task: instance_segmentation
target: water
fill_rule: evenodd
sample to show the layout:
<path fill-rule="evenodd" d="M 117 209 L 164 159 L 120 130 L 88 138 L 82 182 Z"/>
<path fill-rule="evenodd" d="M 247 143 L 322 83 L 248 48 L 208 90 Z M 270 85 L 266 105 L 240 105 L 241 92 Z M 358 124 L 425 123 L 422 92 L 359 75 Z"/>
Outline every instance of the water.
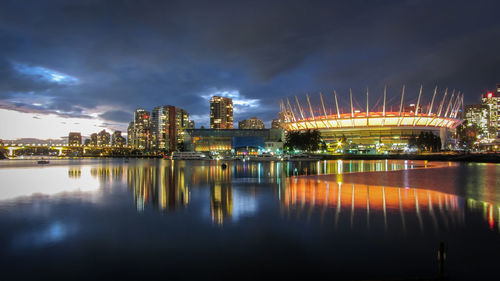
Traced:
<path fill-rule="evenodd" d="M 325 161 L 303 162 L 228 162 L 228 168 L 223 170 L 217 161 L 175 161 L 136 159 L 118 160 L 69 160 L 53 161 L 47 166 L 36 165 L 33 161 L 0 161 L 0 168 L 0 276 L 0 280 L 59 279 L 159 279 L 178 280 L 292 278 L 323 279 L 325 275 L 332 279 L 382 279 L 432 277 L 438 274 L 437 251 L 441 240 L 447 244 L 448 249 L 445 271 L 454 280 L 469 280 L 496 276 L 500 250 L 500 164 L 466 164 L 413 161 Z"/>

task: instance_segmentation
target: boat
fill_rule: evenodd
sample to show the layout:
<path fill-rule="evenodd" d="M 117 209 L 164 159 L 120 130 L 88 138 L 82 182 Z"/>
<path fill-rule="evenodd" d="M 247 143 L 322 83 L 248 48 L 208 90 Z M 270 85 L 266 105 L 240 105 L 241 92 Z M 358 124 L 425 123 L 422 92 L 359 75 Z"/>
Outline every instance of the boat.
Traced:
<path fill-rule="evenodd" d="M 281 156 L 269 154 L 267 153 L 262 153 L 264 154 L 256 155 L 250 155 L 248 159 L 248 160 L 253 161 L 281 161 L 283 160 Z"/>
<path fill-rule="evenodd" d="M 299 153 L 297 154 L 291 154 L 286 156 L 285 159 L 288 161 L 312 161 L 319 160 L 321 159 L 321 155 L 314 155 L 303 153 Z"/>
<path fill-rule="evenodd" d="M 48 164 L 51 163 L 47 160 L 42 160 L 44 159 L 37 161 L 37 164 L 42 164 L 40 165 L 46 164 Z"/>
<path fill-rule="evenodd" d="M 209 159 L 204 153 L 200 152 L 173 152 L 171 158 L 173 160 L 209 160 Z"/>

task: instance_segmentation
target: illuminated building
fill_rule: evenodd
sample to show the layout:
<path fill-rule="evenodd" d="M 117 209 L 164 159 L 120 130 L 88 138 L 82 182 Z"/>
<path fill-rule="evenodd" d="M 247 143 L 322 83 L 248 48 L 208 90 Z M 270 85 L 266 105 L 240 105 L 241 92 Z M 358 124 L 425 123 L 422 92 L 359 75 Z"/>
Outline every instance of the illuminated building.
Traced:
<path fill-rule="evenodd" d="M 238 123 L 238 128 L 241 129 L 265 129 L 264 123 L 259 119 L 256 117 L 251 117 L 250 119 L 246 119 Z"/>
<path fill-rule="evenodd" d="M 489 106 L 481 104 L 479 105 L 466 105 L 465 108 L 464 120 L 468 121 L 467 122 L 467 126 L 477 126 L 481 131 L 478 136 L 478 139 L 484 139 L 489 138 Z"/>
<path fill-rule="evenodd" d="M 284 124 L 286 119 L 286 111 L 281 111 L 280 113 L 279 111 L 279 116 L 277 119 L 273 119 L 272 123 L 271 128 L 276 129 L 282 129 L 284 128 Z"/>
<path fill-rule="evenodd" d="M 387 151 L 400 151 L 407 149 L 408 139 L 412 136 L 416 136 L 423 132 L 431 132 L 435 135 L 440 136 L 443 147 L 448 137 L 448 131 L 455 128 L 463 122 L 457 116 L 463 103 L 463 94 L 445 91 L 440 101 L 436 99 L 437 91 L 435 87 L 431 102 L 425 105 L 421 100 L 422 88 L 421 88 L 415 105 L 404 107 L 404 87 L 396 110 L 386 109 L 386 91 L 384 91 L 382 106 L 370 109 L 368 99 L 368 91 L 366 95 L 366 108 L 362 108 L 358 103 L 354 105 L 352 92 L 350 92 L 350 109 L 345 113 L 340 110 L 338 99 L 335 92 L 333 103 L 325 103 L 322 95 L 320 93 L 321 107 L 313 107 L 307 95 L 307 107 L 303 107 L 296 96 L 296 104 L 292 107 L 290 101 L 281 102 L 281 111 L 285 116 L 284 128 L 288 131 L 302 131 L 310 129 L 317 129 L 329 147 L 333 147 L 338 145 L 339 140 L 345 139 L 345 144 L 351 152 L 358 152 L 379 153 Z"/>
<path fill-rule="evenodd" d="M 233 129 L 233 103 L 231 98 L 221 97 L 217 96 L 213 96 L 210 101 L 210 129 Z"/>
<path fill-rule="evenodd" d="M 166 106 L 159 106 L 154 108 L 152 114 L 152 128 L 153 144 L 156 150 L 157 149 L 175 150 L 175 107 L 168 105 Z"/>
<path fill-rule="evenodd" d="M 110 133 L 109 133 L 104 130 L 103 130 L 97 134 L 97 146 L 102 147 L 110 146 L 111 142 L 110 144 L 111 140 Z"/>
<path fill-rule="evenodd" d="M 97 146 L 98 144 L 98 137 L 97 133 L 92 133 L 90 136 L 90 143 L 89 141 L 90 146 Z"/>
<path fill-rule="evenodd" d="M 268 147 L 281 147 L 279 146 L 270 145 L 273 143 L 282 143 L 283 138 L 283 130 L 277 129 L 268 129 L 254 130 L 250 129 L 246 130 L 232 129 L 221 130 L 217 129 L 189 129 L 185 131 L 184 145 L 187 151 L 212 152 L 225 152 L 257 154 L 264 151 Z"/>
<path fill-rule="evenodd" d="M 189 113 L 183 109 L 168 105 L 169 106 L 159 106 L 154 108 L 152 116 L 152 132 L 153 144 L 155 149 L 175 151 L 177 148 L 178 144 L 183 143 L 184 137 L 184 130 L 190 127 Z"/>
<path fill-rule="evenodd" d="M 490 138 L 498 138 L 499 134 L 500 122 L 500 84 L 498 84 L 496 93 L 492 91 L 488 92 L 482 96 L 482 104 L 488 107 L 489 122 L 489 126 Z"/>
<path fill-rule="evenodd" d="M 82 138 L 81 133 L 77 132 L 70 132 L 68 138 L 68 145 L 71 146 L 81 146 L 82 144 Z"/>
<path fill-rule="evenodd" d="M 183 144 L 184 140 L 184 134 L 185 130 L 189 128 L 190 124 L 189 115 L 186 110 L 180 108 L 176 108 L 175 115 L 175 135 L 176 147 Z"/>
<path fill-rule="evenodd" d="M 151 149 L 151 116 L 150 112 L 140 108 L 135 110 L 134 115 L 134 136 L 133 147 L 140 149 Z"/>
<path fill-rule="evenodd" d="M 271 128 L 275 129 L 279 129 L 282 128 L 282 123 L 280 119 L 273 119 L 271 126 Z"/>
<path fill-rule="evenodd" d="M 134 122 L 130 122 L 127 131 L 127 142 L 128 146 L 133 147 L 135 147 L 135 143 L 136 139 L 135 134 Z"/>
<path fill-rule="evenodd" d="M 115 147 L 123 147 L 126 145 L 126 141 L 124 137 L 121 135 L 121 131 L 115 131 L 112 136 L 112 145 Z"/>

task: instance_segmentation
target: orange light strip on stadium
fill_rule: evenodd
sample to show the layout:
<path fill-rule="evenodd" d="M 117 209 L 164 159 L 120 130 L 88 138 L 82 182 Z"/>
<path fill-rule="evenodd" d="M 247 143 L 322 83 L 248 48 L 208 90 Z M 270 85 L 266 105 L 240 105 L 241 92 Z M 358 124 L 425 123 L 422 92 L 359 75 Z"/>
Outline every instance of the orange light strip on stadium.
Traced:
<path fill-rule="evenodd" d="M 455 128 L 463 122 L 459 119 L 431 116 L 421 113 L 417 115 L 413 113 L 402 113 L 401 117 L 397 112 L 387 112 L 385 116 L 380 112 L 370 112 L 368 118 L 366 113 L 355 113 L 353 118 L 350 113 L 341 114 L 339 119 L 336 114 L 321 118 L 320 116 L 316 119 L 308 118 L 302 119 L 295 122 L 286 122 L 284 125 L 287 130 L 291 131 L 309 129 L 329 129 L 352 128 L 364 128 L 387 127 L 425 127 L 448 128 Z"/>

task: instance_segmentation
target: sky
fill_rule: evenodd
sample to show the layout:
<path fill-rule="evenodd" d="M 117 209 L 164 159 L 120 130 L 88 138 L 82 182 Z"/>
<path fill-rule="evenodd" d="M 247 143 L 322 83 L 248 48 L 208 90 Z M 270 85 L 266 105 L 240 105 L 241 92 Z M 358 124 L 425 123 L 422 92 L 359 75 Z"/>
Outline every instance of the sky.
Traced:
<path fill-rule="evenodd" d="M 406 85 L 408 100 L 416 99 L 421 84 L 424 90 L 424 98 L 429 99 L 436 84 L 441 95 L 446 88 L 462 91 L 466 104 L 480 102 L 480 95 L 500 83 L 500 1 L 387 1 L 377 0 L 357 1 L 257 1 L 108 1 L 88 0 L 32 1 L 2 0 L 0 7 L 0 140 L 26 137 L 57 138 L 67 135 L 69 131 L 78 131 L 85 135 L 105 129 L 125 131 L 135 108 L 151 109 L 160 105 L 172 105 L 186 109 L 199 127 L 209 123 L 209 100 L 212 95 L 231 96 L 235 104 L 235 122 L 257 115 L 269 126 L 272 119 L 277 117 L 281 98 L 298 96 L 303 102 L 309 93 L 313 103 L 318 102 L 318 93 L 322 92 L 329 109 L 333 104 L 333 90 L 337 90 L 341 106 L 347 106 L 349 89 L 353 88 L 356 104 L 365 104 L 366 88 L 370 91 L 370 102 L 375 105 L 387 84 L 389 95 L 396 105 L 402 86 Z"/>

